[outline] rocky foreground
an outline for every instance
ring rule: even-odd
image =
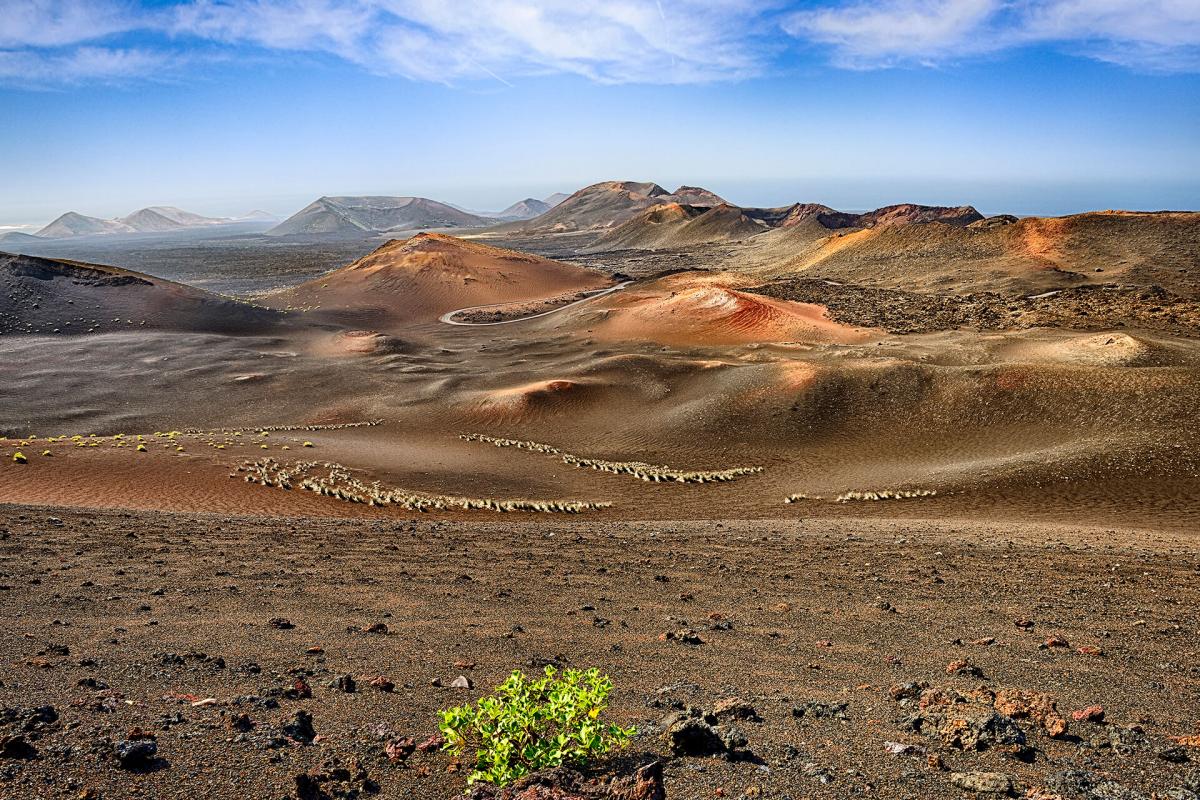
[[[0,505],[0,656],[0,798],[241,798],[458,797],[465,791],[464,769],[439,747],[436,710],[476,698],[514,669],[536,670],[547,664],[598,666],[614,678],[611,718],[640,731],[629,750],[589,771],[556,770],[504,793],[505,798],[926,798],[1006,795],[1041,800],[1200,799],[1200,540],[1185,534],[970,523],[834,520],[604,524],[531,521],[515,516],[498,523],[303,520],[89,512]]]

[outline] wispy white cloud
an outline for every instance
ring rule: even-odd
[[[138,26],[136,10],[124,4],[107,0],[6,0],[0,11],[0,48],[51,47],[90,41]]]
[[[0,82],[17,84],[30,87],[51,87],[87,82],[117,82],[148,77],[161,72],[171,66],[178,58],[168,53],[138,49],[120,49],[101,47],[83,46],[63,51],[43,52],[32,50],[0,50]]]
[[[32,84],[125,80],[156,76],[186,77],[186,67],[208,59],[236,60],[285,53],[318,53],[353,63],[375,74],[454,84],[480,80],[507,83],[542,74],[575,74],[597,82],[673,84],[738,79],[776,70],[793,53],[828,52],[835,66],[857,69],[940,64],[1036,44],[1137,69],[1168,71],[1200,70],[1200,0],[607,0],[173,0],[0,0],[0,82]]]
[[[443,82],[494,78],[506,79],[546,73],[575,73],[598,81],[672,83],[724,79],[757,73],[766,63],[762,53],[751,46],[752,29],[764,6],[751,0],[477,0],[470,3],[448,3],[435,0],[200,0],[177,9],[176,31],[231,43],[248,43],[268,48],[329,52],[380,73]]]
[[[786,15],[782,27],[796,38],[829,47],[835,65],[866,70],[905,64],[934,64],[1033,45],[1051,45],[1075,54],[1143,70],[1188,71],[1200,69],[1200,2],[1193,0],[924,0],[851,0],[847,2],[830,2]]]
[[[784,28],[789,34],[832,47],[834,59],[838,65],[850,68],[870,68],[902,62],[928,63],[945,57],[996,50],[1008,44],[986,30],[1002,6],[1002,0],[887,0],[883,2],[862,2],[795,13],[784,21]]]

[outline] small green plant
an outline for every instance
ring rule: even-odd
[[[441,711],[440,730],[447,740],[444,748],[458,755],[474,751],[474,768],[468,778],[468,785],[481,781],[504,786],[532,772],[565,764],[584,765],[592,758],[626,745],[636,730],[605,723],[600,719],[607,706],[606,700],[613,687],[611,679],[594,668],[585,671],[568,669],[559,676],[554,668],[547,666],[541,679],[532,680],[520,671],[514,671],[491,695],[469,704]]]

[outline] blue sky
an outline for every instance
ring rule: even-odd
[[[983,211],[1055,214],[1097,208],[1200,208],[1200,0],[811,0],[797,3],[701,0],[246,0],[162,2],[123,0],[0,0],[0,225],[41,225],[66,209],[107,218],[159,203],[225,216],[262,208],[285,216],[321,194],[415,194],[482,209],[615,178],[704,185],[740,204],[773,205],[812,200],[854,210],[900,201],[976,205]]]

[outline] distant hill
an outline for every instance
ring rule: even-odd
[[[65,213],[39,231],[35,235],[42,238],[68,238],[82,236],[164,232],[200,226],[226,224],[230,219],[206,217],[171,206],[156,206],[140,209],[123,217],[112,219],[105,219],[87,216],[74,212]]]
[[[323,235],[346,236],[365,235],[395,231],[407,231],[438,228],[477,227],[489,224],[490,220],[433,200],[417,197],[369,196],[356,197],[345,196],[341,197],[322,197],[266,232],[270,236],[299,235]]]
[[[527,198],[513,204],[497,214],[497,217],[521,220],[529,219],[540,215],[550,210],[551,206],[543,201],[532,198]]]
[[[652,206],[626,222],[599,237],[589,250],[604,251],[623,249],[660,249],[692,246],[701,244],[742,240],[771,229],[767,224],[750,218],[738,208],[722,203],[712,207],[701,207],[672,202]]]
[[[596,239],[586,250],[592,252],[622,249],[656,249],[679,248],[709,243],[740,241],[767,231],[795,231],[790,235],[779,234],[772,240],[780,251],[795,253],[794,247],[808,245],[834,231],[876,229],[937,223],[956,228],[984,226],[984,217],[971,206],[947,207],[899,204],[862,213],[842,212],[819,203],[800,203],[776,208],[741,208],[722,202],[706,207],[715,194],[693,187],[680,187],[673,195],[652,194],[657,202]],[[706,202],[700,206],[685,204],[672,199],[680,196],[694,197]],[[998,218],[987,224],[1005,224],[1009,217]],[[533,222],[540,224],[552,215],[548,214]]]
[[[134,213],[139,213],[149,211],[182,227],[187,227],[223,224],[232,221],[227,218],[217,218],[204,216],[172,206],[153,206]],[[128,217],[123,219],[127,224],[131,224]]]
[[[536,299],[604,287],[612,281],[603,273],[549,259],[435,233],[421,233],[406,240],[389,241],[370,254],[345,267],[295,287],[266,296],[264,301],[274,306],[319,308],[322,313],[345,314],[360,323],[384,327],[414,321],[434,320],[443,313],[470,306]]]
[[[238,301],[185,285],[118,268],[82,262],[0,253],[0,333],[78,334],[104,331],[159,329],[202,332],[263,332],[283,320],[279,312]]]
[[[278,221],[279,218],[275,215],[265,211],[259,210],[253,210],[236,218],[237,221]]]
[[[120,220],[137,232],[160,232],[178,230],[188,226],[149,208],[144,208]]]
[[[37,236],[17,231],[11,231],[0,235],[0,244],[4,244],[10,246],[26,244],[36,244],[41,243],[45,240]]]
[[[118,220],[107,220],[83,215],[76,212],[66,212],[37,232],[36,236],[46,238],[62,238],[103,234],[128,233],[137,232],[132,227]]]
[[[617,227],[651,206],[674,202],[690,205],[706,206],[717,205],[724,202],[717,195],[696,187],[680,187],[677,195],[652,182],[610,181],[586,187],[576,192],[543,214],[523,223],[513,223],[495,228],[496,231],[529,234],[592,230]]]
[[[553,208],[569,197],[570,195],[560,192],[556,192],[543,199],[543,201],[549,208]]]

